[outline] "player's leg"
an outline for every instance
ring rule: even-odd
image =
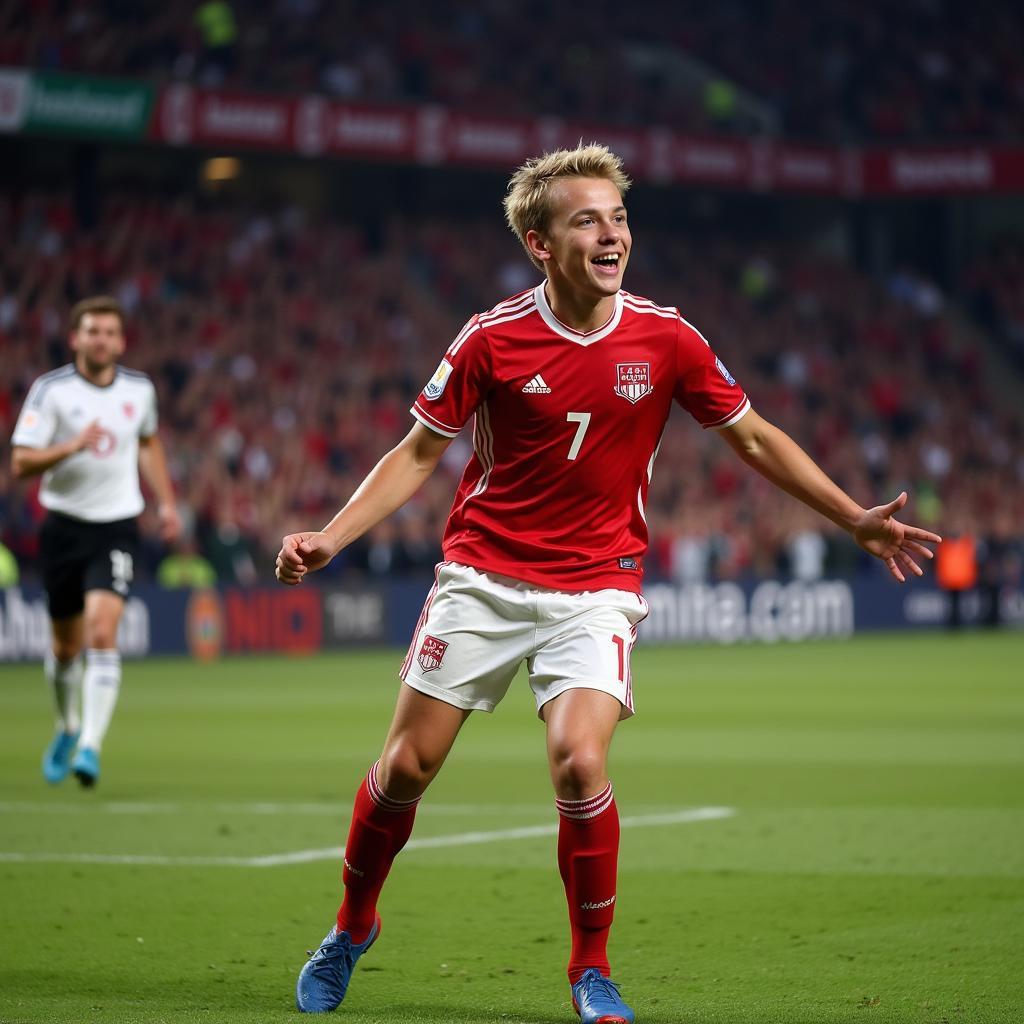
[[[121,656],[116,644],[118,627],[124,606],[124,600],[119,594],[103,589],[93,589],[86,592],[84,618],[85,667],[83,682],[82,727],[78,748],[73,764],[73,771],[83,786],[93,786],[98,779],[100,754],[118,699],[121,681]]]
[[[51,646],[44,658],[44,672],[52,690],[56,715],[56,726],[53,738],[44,753],[42,768],[45,780],[53,784],[62,781],[69,773],[72,755],[79,738],[82,665],[83,617],[79,614],[51,620]]]
[[[619,719],[621,707],[613,696],[593,689],[573,688],[544,705],[542,712],[547,728],[548,759],[559,815],[558,862],[567,897],[573,945],[568,968],[570,983],[574,983],[592,966],[608,976],[610,970],[606,949],[615,906],[619,831],[618,814],[607,772],[607,756],[613,733]]]
[[[380,920],[376,912],[377,899],[397,853],[409,839],[419,799],[442,766],[465,720],[473,710],[491,710],[500,701],[532,643],[534,620],[531,598],[521,591],[498,584],[470,568],[441,563],[435,585],[427,599],[400,674],[403,683],[381,756],[359,786],[346,848],[343,875],[345,893],[336,924],[300,974],[296,992],[298,1009],[314,1013],[335,1009],[344,998],[354,964],[379,934]]]
[[[601,595],[551,596],[545,604],[550,626],[531,662],[531,681],[546,728],[549,764],[559,815],[558,864],[565,888],[572,941],[568,972],[574,1003],[584,1023],[633,1021],[633,1014],[611,982],[607,946],[615,909],[620,820],[606,768],[609,749],[617,722],[633,713],[629,659],[637,623],[647,611],[638,595],[605,592]]]
[[[338,929],[349,933],[355,942],[363,941],[374,925],[378,897],[395,858],[408,840],[412,830],[419,800],[443,764],[463,724],[471,712],[422,693],[408,686],[402,686],[392,721],[380,758],[371,768],[358,789],[344,857],[343,880],[345,895],[337,916]]]
[[[619,817],[607,771],[607,754],[622,708],[618,700],[604,691],[573,687],[542,706],[541,712],[547,727],[548,758],[559,816],[558,863],[567,899],[571,936],[571,951],[567,970],[575,1007],[585,1024],[631,1022],[634,1016],[611,981],[607,947],[615,910],[619,837]]]
[[[395,858],[411,835],[419,799],[442,765],[469,712],[403,684],[381,757],[370,769],[357,791],[343,862],[344,897],[334,925],[300,973],[296,987],[296,1005],[302,1012],[325,1012],[335,1009],[344,999],[356,962],[378,938],[382,926],[375,906]]]
[[[44,658],[44,673],[50,685],[56,711],[56,726],[54,734],[43,755],[42,768],[45,780],[57,784],[67,776],[79,734],[82,673],[83,617],[83,581],[84,565],[82,532],[74,521],[50,514],[44,521],[40,533],[40,549],[43,583],[47,596],[51,625],[51,646]]]
[[[138,542],[138,527],[133,519],[106,524],[88,524],[90,555],[84,574],[85,607],[84,619],[85,669],[83,684],[82,732],[72,769],[83,786],[91,786],[99,779],[100,753],[118,699],[121,681],[121,656],[117,646],[118,627],[134,574],[134,563]]]

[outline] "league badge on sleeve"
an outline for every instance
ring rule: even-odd
[[[735,386],[736,382],[735,378],[730,373],[726,367],[719,358],[716,357],[716,367],[720,373],[730,386]]]
[[[445,359],[443,358],[434,375],[424,389],[424,394],[426,398],[433,401],[439,398],[445,389],[448,380],[453,369],[452,365]]]
[[[439,669],[448,646],[448,642],[443,641],[429,635],[425,635],[417,660],[424,673]]]
[[[616,384],[614,389],[615,393],[626,399],[632,404],[636,404],[640,399],[653,392],[651,381],[650,362],[641,363],[616,363]]]

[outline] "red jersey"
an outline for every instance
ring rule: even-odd
[[[584,335],[559,322],[548,304],[543,283],[471,318],[447,351],[436,373],[410,410],[421,423],[444,436],[455,437],[474,412],[474,452],[458,488],[442,542],[446,559],[541,586],[572,592],[613,588],[639,592],[648,538],[644,507],[658,447],[674,398],[704,427],[724,427],[736,422],[750,409],[747,397],[700,333],[677,312],[621,290],[616,296],[613,314],[604,326]]]

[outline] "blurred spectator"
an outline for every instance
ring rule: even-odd
[[[977,585],[978,577],[978,552],[976,539],[970,532],[955,532],[946,536],[936,552],[935,563],[936,578],[939,586],[947,592],[949,601],[948,628],[952,630],[960,629],[963,623],[963,596]]]
[[[199,552],[194,539],[183,537],[160,563],[157,569],[156,578],[160,586],[169,589],[192,589],[214,587],[217,582],[217,574],[211,563]]]
[[[238,32],[234,12],[230,4],[222,0],[206,0],[195,9],[194,21],[200,32],[202,49],[198,70],[198,81],[206,86],[219,86],[231,75],[236,63],[236,47]]]
[[[7,546],[0,542],[0,588],[5,588],[17,586],[20,578],[18,564],[14,555]]]

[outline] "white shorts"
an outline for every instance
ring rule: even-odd
[[[494,711],[525,658],[538,712],[544,704],[568,689],[587,688],[608,692],[622,704],[621,718],[629,717],[634,711],[629,655],[636,640],[636,626],[648,614],[647,602],[637,593],[613,589],[573,593],[545,589],[448,561],[437,566],[436,580],[424,606],[399,677],[415,689],[463,709]]]

